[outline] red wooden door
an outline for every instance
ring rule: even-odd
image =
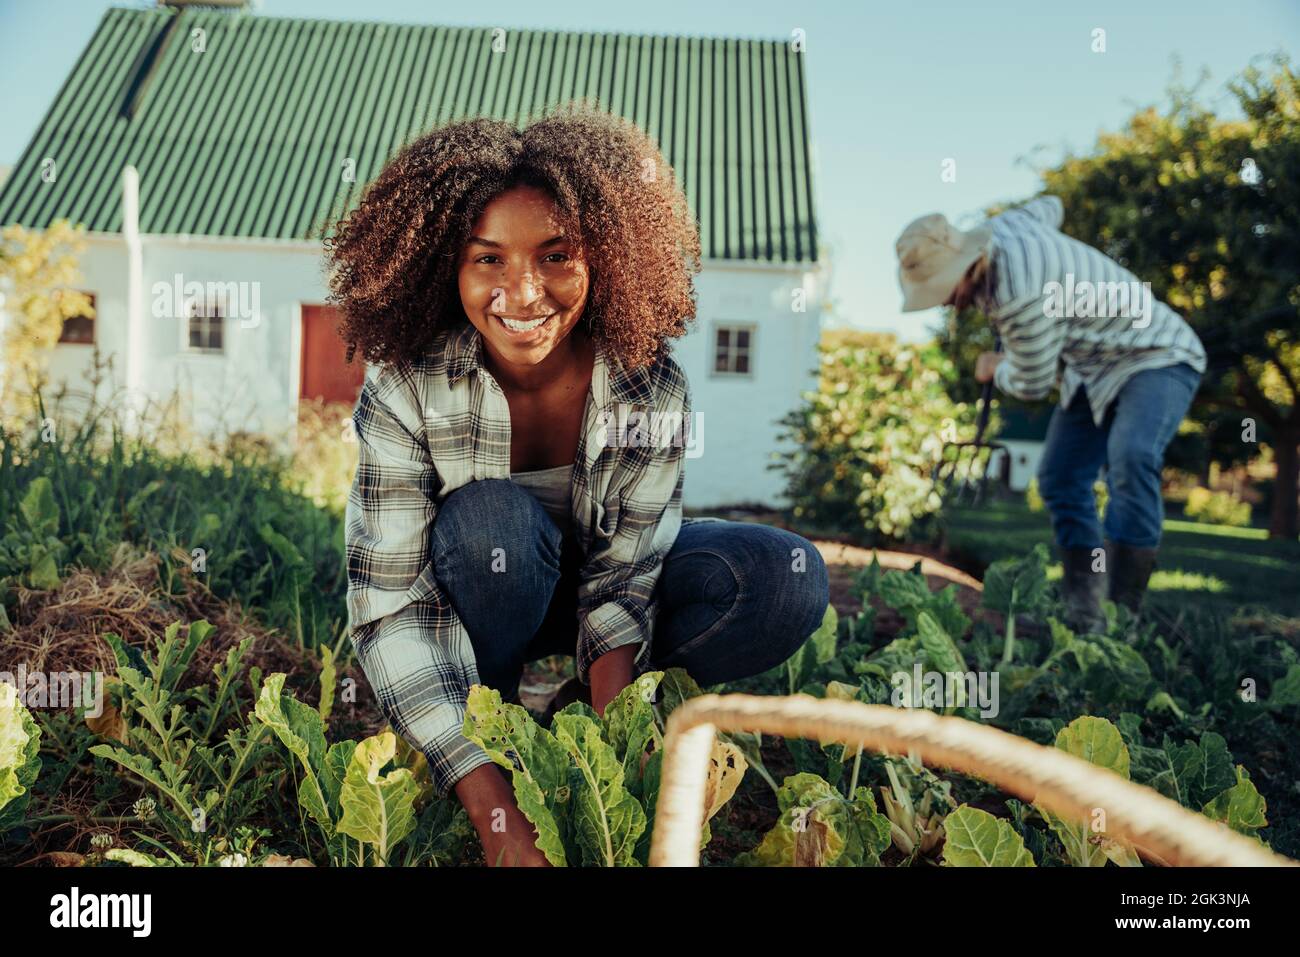
[[[364,362],[357,355],[351,364],[345,362],[347,346],[339,336],[338,329],[342,314],[333,306],[303,304],[302,309],[302,341],[300,398],[354,404],[362,386],[365,369]]]

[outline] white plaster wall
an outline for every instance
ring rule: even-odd
[[[119,238],[113,241],[93,239],[87,241],[86,249],[79,261],[81,276],[79,288],[96,296],[95,338],[103,359],[112,358],[112,370],[106,369],[96,399],[106,403],[125,382],[126,280],[127,259],[125,243]],[[94,347],[90,344],[59,344],[54,348],[49,365],[51,383],[54,388],[65,385],[71,390],[88,393]]]
[[[161,402],[177,395],[189,411],[195,429],[209,434],[248,431],[283,437],[296,418],[301,341],[300,304],[324,302],[326,291],[319,250],[309,246],[218,242],[170,237],[143,237],[143,299],[141,364],[144,370],[140,380],[148,399]],[[127,255],[121,238],[94,237],[81,259],[82,288],[97,295],[96,341],[102,355],[113,359],[114,387],[121,388],[127,380]],[[255,316],[227,316],[224,327],[224,351],[220,354],[196,352],[187,348],[187,323],[155,295],[157,282],[171,289],[178,273],[184,282],[248,283],[250,302],[260,306]],[[51,379],[84,389],[93,350],[89,345],[60,344],[51,361]]]
[[[256,317],[226,318],[224,350],[220,355],[191,351],[186,344],[184,319],[148,317],[147,362],[149,387],[165,394],[177,390],[192,409],[196,427],[211,432],[244,430],[280,436],[293,427],[299,389],[302,303],[323,303],[326,295],[320,252],[316,249],[146,242],[144,249],[144,293],[146,308],[152,313],[154,284],[160,282],[173,286],[175,274],[201,281],[257,283],[259,306]]]
[[[161,402],[178,393],[200,432],[218,433],[244,430],[286,436],[296,419],[301,343],[300,304],[324,302],[327,291],[319,248],[306,244],[259,243],[143,236],[142,385],[149,398]],[[815,388],[821,294],[816,275],[797,268],[707,262],[697,280],[698,306],[695,329],[675,345],[676,358],[691,381],[693,405],[703,430],[702,455],[687,461],[683,506],[704,509],[736,504],[783,504],[783,477],[766,469],[777,447],[778,419],[799,402],[802,391]],[[155,313],[155,283],[171,286],[178,272],[184,281],[257,283],[261,309],[257,319],[227,317],[224,351],[221,355],[194,353],[186,347],[184,319]],[[120,236],[91,236],[81,262],[84,289],[97,295],[96,340],[103,355],[113,357],[117,387],[126,381],[127,315],[127,254]],[[750,376],[739,377],[712,373],[714,326],[729,323],[753,323]],[[84,388],[91,347],[67,344],[56,347],[51,366],[52,380]],[[792,291],[804,290],[805,312],[792,309]]]
[[[801,270],[784,270],[754,266],[707,263],[697,279],[698,301],[695,329],[675,346],[676,357],[691,382],[693,408],[703,429],[702,455],[687,461],[682,503],[689,508],[711,508],[726,505],[755,504],[769,506],[784,504],[784,477],[766,467],[779,447],[777,420],[799,403],[802,391],[815,389],[821,294],[814,277]],[[745,377],[713,374],[715,325],[752,322],[756,327],[751,335],[751,376]],[[801,288],[807,292],[806,312],[792,311],[792,290]]]

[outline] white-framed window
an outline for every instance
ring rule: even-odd
[[[754,324],[738,323],[726,323],[714,325],[714,345],[712,371],[714,375],[733,376],[752,376],[754,340],[756,328]]]
[[[185,346],[187,351],[202,353],[220,353],[224,351],[224,310],[219,302],[208,299],[190,301],[188,313]]]

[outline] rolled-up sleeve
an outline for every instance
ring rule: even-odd
[[[654,409],[651,415],[659,416],[658,436],[648,443],[618,448],[616,472],[603,503],[605,521],[596,528],[580,577],[578,589],[578,630],[576,670],[580,682],[589,683],[588,670],[595,660],[616,648],[630,644],[640,644],[633,666],[642,670],[649,660],[656,605],[653,596],[666,558],[675,543],[682,521],[682,490],[691,416],[689,388],[683,378],[673,401]],[[680,429],[662,426],[666,423],[682,423]]]
[[[345,514],[349,620],[353,645],[382,712],[398,733],[427,757],[435,790],[444,797],[461,777],[491,758],[461,733],[468,688],[479,680],[468,633],[434,578],[430,545],[438,478],[426,443],[420,404],[410,384],[391,374],[371,370],[352,416],[360,457]]]

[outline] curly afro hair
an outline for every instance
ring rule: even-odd
[[[438,331],[468,323],[458,292],[458,263],[473,226],[488,203],[506,189],[526,184],[546,190],[556,204],[564,230],[575,238],[586,259],[591,278],[584,318],[590,332],[628,369],[650,364],[666,351],[668,341],[684,335],[696,312],[693,276],[701,270],[699,230],[672,170],[648,136],[632,123],[583,103],[519,126],[481,117],[441,126],[402,148],[368,187],[358,207],[340,221],[333,236],[325,239],[331,302],[340,306],[349,362],[357,351],[370,363],[405,363],[424,355]]]

